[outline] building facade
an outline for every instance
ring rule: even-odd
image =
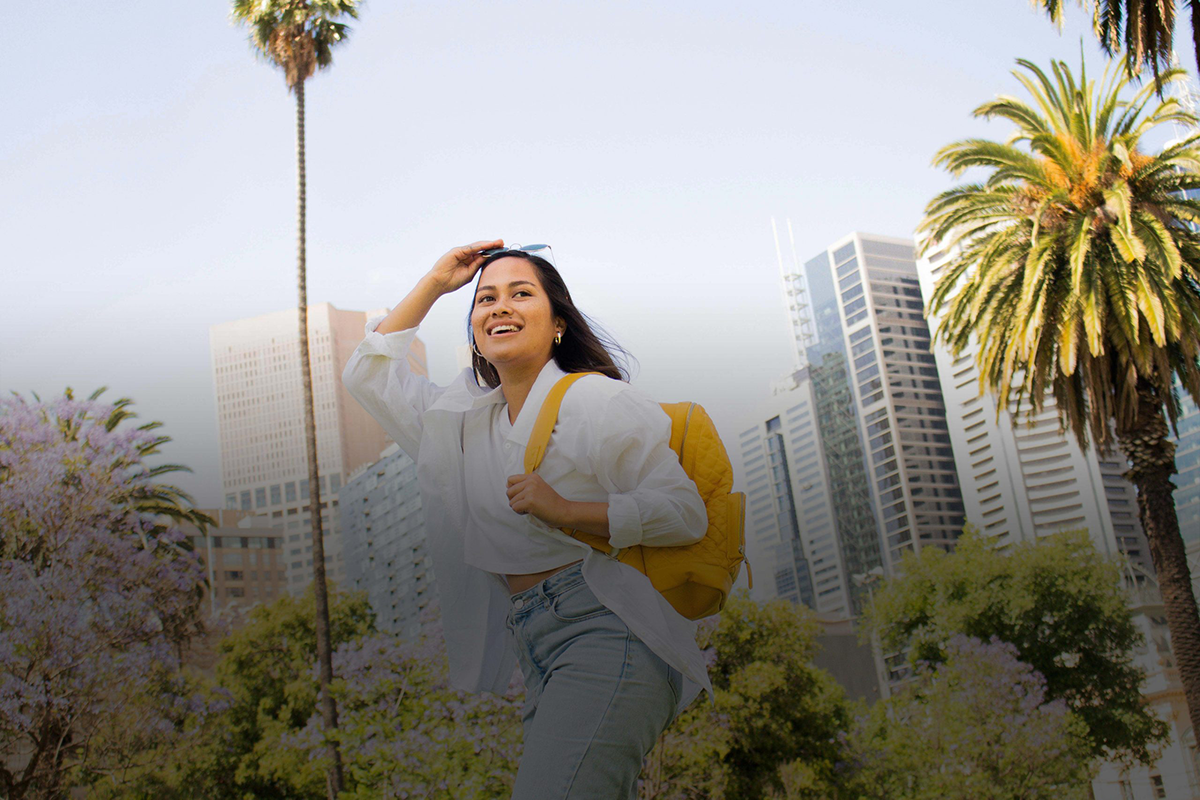
[[[312,580],[312,552],[307,457],[297,311],[293,309],[215,325],[209,331],[220,443],[222,480],[226,508],[253,512],[283,527],[289,591],[300,593]],[[309,349],[313,382],[327,575],[334,584],[346,579],[337,496],[348,474],[364,464],[374,462],[390,440],[382,429],[341,386],[340,376],[351,353],[362,340],[366,318],[381,311],[340,311],[327,302],[308,307]],[[417,340],[410,354],[410,364],[420,374],[427,375],[423,344]]]
[[[999,417],[994,397],[980,389],[976,346],[971,346],[955,357],[944,344],[933,348],[945,398],[950,435],[956,455],[967,520],[1002,547],[1018,541],[1031,540],[1063,530],[1087,529],[1100,553],[1126,555],[1138,582],[1155,573],[1138,517],[1136,488],[1121,476],[1128,467],[1119,450],[1102,456],[1092,448],[1081,450],[1072,434],[1061,431],[1053,398],[1048,398],[1043,412],[1031,418],[1023,412],[1017,418],[1007,411]],[[932,252],[918,263],[922,287],[927,298],[948,261],[946,252]],[[936,330],[941,316],[930,314],[930,326]]]
[[[867,597],[861,577],[881,568],[890,572],[905,552],[927,546],[950,548],[963,526],[963,509],[936,368],[933,362],[911,241],[853,232],[800,266],[793,253],[791,267],[780,265],[797,368],[774,388],[772,401],[738,440],[748,499],[747,536],[762,562],[773,562],[776,595],[802,598],[802,566],[811,570],[813,605],[819,612],[859,616]]]
[[[208,528],[207,537],[192,523],[179,523],[180,530],[191,539],[194,551],[204,564],[209,582],[202,605],[215,617],[233,610],[243,610],[261,603],[269,603],[287,593],[287,577],[284,560],[284,533],[282,528],[248,511],[217,509],[198,509],[218,521],[217,526]]]
[[[380,629],[393,633],[407,641],[415,642],[419,638],[421,613],[428,607],[437,605],[437,595],[431,557],[427,550],[421,499],[418,488],[415,463],[393,443],[382,452],[378,461],[360,468],[341,490],[340,512],[346,558],[348,588],[366,592]]]

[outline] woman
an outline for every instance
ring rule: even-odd
[[[702,538],[708,525],[704,504],[669,446],[670,421],[663,409],[627,384],[608,350],[575,307],[554,265],[523,250],[504,250],[499,239],[449,250],[390,313],[367,321],[365,338],[346,364],[342,382],[415,462],[439,596],[453,687],[503,693],[518,662],[525,678],[524,749],[515,783],[513,798],[635,798],[642,761],[661,733],[703,688],[713,695],[704,660],[694,640],[695,624],[677,613],[641,572],[558,530],[565,527],[606,536],[613,547],[686,545]],[[438,298],[464,286],[478,273],[468,324],[474,363],[446,388],[410,371],[406,355],[420,323]],[[549,446],[536,473],[524,474],[524,449],[543,400],[563,374],[597,370],[577,381],[565,395]]]

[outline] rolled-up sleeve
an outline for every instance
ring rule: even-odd
[[[658,404],[630,388],[618,393],[607,402],[591,437],[588,458],[594,475],[609,495],[608,516],[610,544],[621,548],[634,545],[663,546],[692,544],[703,538],[708,524],[706,508],[694,482],[687,475],[669,444],[671,419]]]
[[[446,390],[412,371],[408,362],[408,353],[419,326],[382,335],[375,330],[386,315],[379,315],[368,319],[365,328],[365,337],[348,360],[342,374],[342,382],[351,395],[384,429],[405,453],[416,461],[421,438],[422,418],[425,410]]]

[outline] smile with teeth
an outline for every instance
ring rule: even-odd
[[[519,331],[521,327],[511,324],[500,324],[490,330],[489,336],[506,335],[515,333]]]

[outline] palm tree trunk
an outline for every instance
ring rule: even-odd
[[[310,496],[310,515],[312,530],[313,579],[316,609],[315,626],[319,672],[320,704],[324,728],[328,733],[337,729],[337,709],[329,688],[333,678],[327,586],[325,567],[315,415],[307,319],[306,266],[306,198],[304,81],[299,81],[295,88],[297,107],[298,219],[298,259],[299,329]],[[338,747],[335,742],[331,746],[332,761],[328,778],[329,796],[334,799],[343,788],[342,766]]]
[[[1173,498],[1174,485],[1169,478],[1176,472],[1173,443],[1168,439],[1169,431],[1163,412],[1163,401],[1148,383],[1140,382],[1138,389],[1138,414],[1133,426],[1116,432],[1121,449],[1132,465],[1125,476],[1137,486],[1140,521],[1148,541],[1166,614],[1173,652],[1176,660],[1193,728],[1200,731],[1200,618],[1192,587],[1185,546],[1181,536]]]

